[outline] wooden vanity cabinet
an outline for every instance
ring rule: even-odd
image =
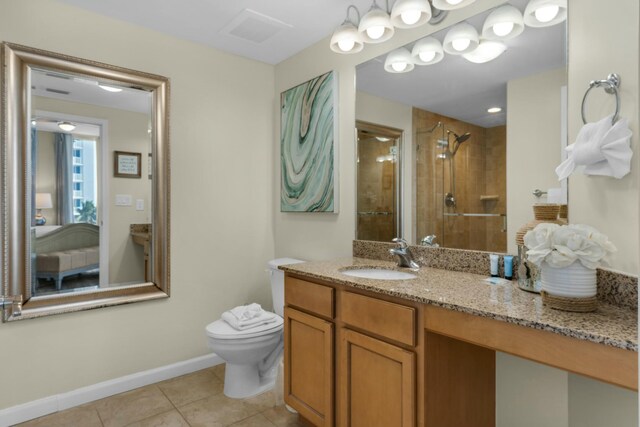
[[[346,427],[412,427],[416,425],[416,328],[417,310],[413,307],[348,291],[340,291],[338,299],[338,318],[341,325],[339,332],[340,341],[338,346],[339,358],[338,366],[339,404],[339,425]]]
[[[415,353],[357,332],[344,328],[341,332],[339,369],[341,386],[339,394],[340,404],[340,426],[351,427],[415,427],[416,414],[415,383],[416,376],[415,363]]]
[[[417,425],[418,413],[417,397],[418,359],[417,308],[345,290],[339,285],[323,285],[287,275],[285,282],[285,402],[298,411],[303,418],[316,426],[365,427],[413,427]]]
[[[334,380],[335,376],[334,361],[335,326],[332,321],[334,310],[334,289],[329,287],[294,278],[288,277],[285,282],[284,337],[284,362],[285,366],[284,385],[284,399],[287,404],[298,411],[300,415],[314,425],[320,427],[334,427]]]

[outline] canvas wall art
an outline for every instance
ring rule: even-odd
[[[281,93],[281,212],[338,212],[338,192],[336,152],[337,118],[337,88],[335,72],[331,71]]]

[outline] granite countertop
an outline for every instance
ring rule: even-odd
[[[390,268],[409,271],[397,268],[396,263],[355,257],[328,261],[308,262],[299,264],[280,266],[282,270],[312,279],[321,279],[360,289],[494,319],[628,350],[638,351],[637,314],[636,310],[599,302],[597,311],[590,313],[576,313],[560,311],[544,306],[539,295],[520,290],[514,281],[504,285],[494,285],[487,283],[482,275],[424,267],[416,272],[418,278],[406,280],[384,280],[357,278],[341,274],[339,270],[351,267],[367,267]]]

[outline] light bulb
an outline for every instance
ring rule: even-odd
[[[498,36],[502,37],[507,35],[511,33],[514,27],[514,23],[512,22],[502,22],[500,23],[496,23],[493,27],[493,32]]]
[[[471,40],[466,38],[460,38],[452,41],[452,47],[457,51],[463,51],[468,48],[471,42]]]
[[[384,34],[385,28],[384,26],[372,26],[368,28],[367,27],[366,32],[369,38],[376,40],[380,38]]]
[[[343,39],[338,42],[338,46],[341,51],[346,52],[352,50],[355,45],[355,40],[351,39]]]
[[[404,71],[407,67],[408,64],[405,62],[395,62],[391,64],[391,66],[395,72],[400,72]]]
[[[544,23],[549,22],[554,19],[557,15],[559,11],[559,6],[555,5],[544,6],[536,9],[534,13],[537,20]]]
[[[418,10],[410,10],[401,13],[401,20],[407,25],[412,25],[418,22],[421,16],[421,12]]]
[[[420,60],[424,62],[430,62],[435,58],[436,54],[436,52],[434,51],[423,51],[425,52],[420,52],[419,55]]]
[[[451,5],[456,5],[462,2],[464,0],[446,0],[447,3]]]

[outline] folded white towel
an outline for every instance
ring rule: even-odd
[[[631,159],[633,154],[630,145],[632,133],[628,127],[628,119],[621,119],[612,125],[612,115],[611,115],[595,123],[586,123],[579,132],[575,142],[567,147],[568,158],[555,169],[560,180],[567,178],[577,166],[585,166],[584,175],[599,175],[610,176],[620,179],[630,172]]]
[[[258,316],[250,319],[240,320],[230,311],[226,311],[222,314],[221,318],[225,321],[236,330],[245,330],[257,327],[258,326],[274,322],[276,321],[278,316],[274,313],[271,313],[263,310],[261,314]]]
[[[241,306],[236,307],[230,310],[229,310],[239,321],[252,319],[261,315],[265,311],[261,308],[261,304],[253,303],[252,304]]]

